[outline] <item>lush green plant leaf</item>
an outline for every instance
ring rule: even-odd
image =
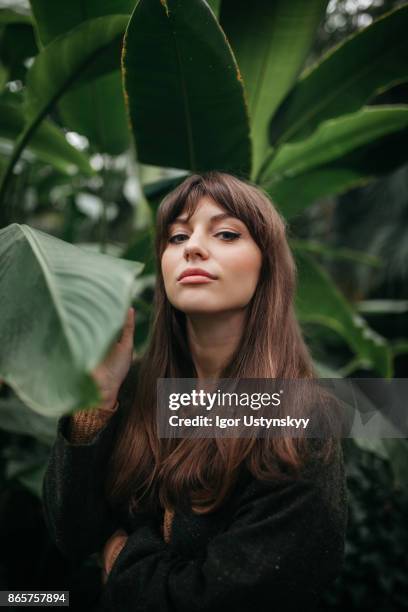
[[[44,120],[29,142],[28,147],[38,158],[54,167],[60,171],[71,175],[76,167],[89,176],[95,173],[89,163],[87,156],[69,144],[61,130],[49,120]],[[25,123],[25,118],[21,109],[17,106],[0,102],[0,137],[13,142],[17,139],[24,129]]]
[[[187,177],[187,173],[182,175],[175,177],[161,179],[154,182],[143,185],[143,192],[145,197],[148,202],[149,206],[153,213],[153,219],[157,213],[157,210],[163,198]]]
[[[0,375],[26,405],[41,414],[58,416],[73,409],[95,405],[100,401],[95,383],[89,373],[101,361],[123,326],[127,309],[133,296],[136,275],[141,272],[142,264],[90,253],[25,225],[13,224],[0,231],[0,288],[3,298],[0,325],[1,346],[0,351]]]
[[[312,240],[290,239],[289,243],[292,248],[314,254],[323,256],[329,259],[340,260],[346,260],[366,264],[378,268],[382,267],[382,262],[379,257],[362,252],[347,248],[333,248],[328,246],[324,243]]]
[[[48,111],[59,99],[92,64],[96,64],[98,71],[110,71],[114,68],[110,56],[106,57],[106,49],[110,50],[121,39],[127,23],[127,17],[122,15],[111,15],[106,17],[101,17],[82,23],[67,34],[63,34],[50,43],[39,53],[27,75],[27,111],[32,116]],[[105,66],[98,65],[101,54],[104,54]]]
[[[159,198],[163,198],[166,194],[175,188],[180,183],[187,178],[188,174],[183,174],[178,176],[174,177],[163,178],[153,182],[144,184],[143,186],[143,190],[145,197],[149,200],[154,200]]]
[[[266,162],[261,175],[261,181],[264,186],[268,187],[288,177],[292,178],[335,160],[386,135],[406,128],[408,124],[408,106],[379,106],[377,107],[366,107],[356,112],[323,122],[309,138],[298,142],[285,144]]]
[[[408,134],[408,129],[403,129],[396,132],[390,133],[341,156],[328,163],[294,176],[287,176],[272,185],[268,190],[270,195],[288,220],[320,198],[338,195],[353,188],[363,186],[378,176],[393,171],[406,162],[406,145]]]
[[[138,231],[136,235],[132,241],[121,255],[122,258],[134,261],[142,261],[145,265],[144,274],[155,274],[154,247],[154,238],[153,231],[147,229]]]
[[[30,0],[33,14],[36,22],[36,26],[41,40],[44,45],[47,45],[56,37],[74,28],[85,21],[108,15],[130,15],[137,0],[69,0],[69,2],[51,2],[48,0]]]
[[[391,352],[386,340],[369,327],[364,319],[356,313],[325,272],[306,252],[295,249],[299,278],[299,282],[296,303],[296,309],[300,321],[310,323],[317,323],[329,327],[340,335],[349,345],[361,362],[374,369],[383,377],[391,377]]]
[[[286,219],[291,219],[310,205],[320,198],[337,195],[352,188],[364,185],[370,180],[370,177],[363,176],[355,170],[344,168],[333,168],[329,166],[308,171],[298,176],[290,177],[286,177],[267,188],[268,193],[274,202]]]
[[[140,0],[135,9],[126,32],[123,65],[127,103],[139,160],[144,163],[200,171],[215,169],[229,171],[245,177],[250,173],[250,151],[249,126],[241,78],[234,58],[220,27],[206,3],[201,0],[171,0],[153,3],[145,0]]]
[[[120,39],[116,44],[109,45],[83,74],[82,86],[65,94],[59,105],[61,116],[67,127],[86,136],[99,152],[106,152],[112,155],[120,154],[129,147],[129,132],[124,104],[121,77],[119,72],[120,64]],[[32,0],[33,11],[36,18],[36,26],[42,43],[48,46],[64,34],[68,37],[87,21],[94,22],[97,18],[106,19],[104,23],[109,24],[109,17],[115,19],[119,17],[127,22],[134,5],[134,0],[74,0],[64,7],[57,3],[51,4],[42,0]],[[82,47],[88,48],[87,36],[84,29],[84,40],[72,40],[73,46],[77,45],[77,55],[81,55]],[[89,33],[90,43],[95,37],[96,33]],[[102,74],[109,69],[116,71],[109,74]],[[58,50],[54,48],[54,56],[58,58]],[[103,76],[95,78],[99,71]],[[112,26],[107,25],[108,30]]]
[[[408,79],[408,39],[406,35],[408,28],[408,5],[404,5],[379,19],[366,28],[355,33],[334,49],[329,51],[325,56],[303,74],[296,85],[272,119],[269,131],[271,145],[276,147],[280,143],[302,139],[309,136],[322,121],[356,111],[373,96],[395,84]]]
[[[33,437],[43,443],[51,446],[55,439],[57,428],[57,419],[54,417],[47,417],[37,413],[26,406],[18,397],[14,396],[6,399],[0,399],[0,429],[9,432]]]
[[[318,24],[323,16],[327,4],[327,0],[290,0],[278,0],[267,2],[263,0],[253,0],[250,4],[245,0],[222,0],[220,22],[232,46],[238,62],[248,96],[254,153],[254,164],[253,171],[255,175],[264,157],[268,147],[267,127],[270,119],[293,84],[303,66],[315,37]]]
[[[130,132],[126,116],[120,72],[116,71],[93,80],[88,86],[81,87],[67,93],[59,105],[62,121],[73,130],[86,136],[94,149],[101,153],[107,153],[114,156],[122,153],[127,150],[130,144]]]
[[[104,54],[121,36],[128,20],[125,15],[96,18],[80,25],[68,34],[59,37],[45,48],[36,58],[27,75],[26,112],[30,119],[17,141],[7,169],[4,175],[0,193],[0,202],[4,197],[13,169],[25,147],[32,137],[39,125],[61,97],[80,75],[90,68],[97,61],[99,56]],[[94,103],[92,112],[94,116],[98,116]],[[86,108],[79,107],[79,113],[85,112]],[[107,69],[111,69],[111,60],[109,59]],[[98,100],[103,99],[105,104],[104,98],[98,96]],[[108,103],[112,104],[113,97]]]

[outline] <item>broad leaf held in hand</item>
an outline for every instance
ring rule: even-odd
[[[0,378],[10,385],[23,402],[38,413],[49,416],[58,416],[73,410],[97,405],[100,399],[96,385],[89,373],[101,362],[123,327],[126,313],[134,295],[135,278],[142,270],[143,264],[115,258],[106,255],[91,253],[26,225],[11,224],[0,231],[0,308],[2,315],[0,321]]]

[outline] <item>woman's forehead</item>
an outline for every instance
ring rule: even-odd
[[[194,202],[187,202],[182,208],[173,221],[174,222],[186,220],[190,218],[194,215],[207,216],[218,214],[233,216],[227,210],[211,198],[207,196],[203,196]]]

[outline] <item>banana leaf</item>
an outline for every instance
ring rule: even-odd
[[[0,376],[29,408],[45,416],[58,416],[76,409],[94,406],[100,402],[99,392],[90,373],[101,361],[123,327],[126,313],[134,294],[135,278],[143,268],[142,264],[86,251],[26,225],[13,224],[0,231],[0,293],[2,297],[0,327]]]

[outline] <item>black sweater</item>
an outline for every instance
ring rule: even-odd
[[[89,444],[71,444],[67,438],[68,416],[61,417],[44,481],[43,499],[46,522],[56,544],[63,553],[73,559],[80,560],[101,549],[111,534],[120,526],[130,535],[114,565],[101,595],[97,610],[101,612],[235,612],[285,610],[297,605],[312,611],[322,592],[340,572],[342,566],[347,515],[347,501],[342,450],[338,443],[336,457],[325,467],[319,462],[311,462],[302,477],[284,483],[258,481],[244,469],[233,493],[221,509],[206,515],[176,512],[173,521],[170,543],[164,542],[161,530],[163,515],[140,514],[136,518],[111,512],[104,497],[104,477],[120,414],[121,400],[118,411]]]

